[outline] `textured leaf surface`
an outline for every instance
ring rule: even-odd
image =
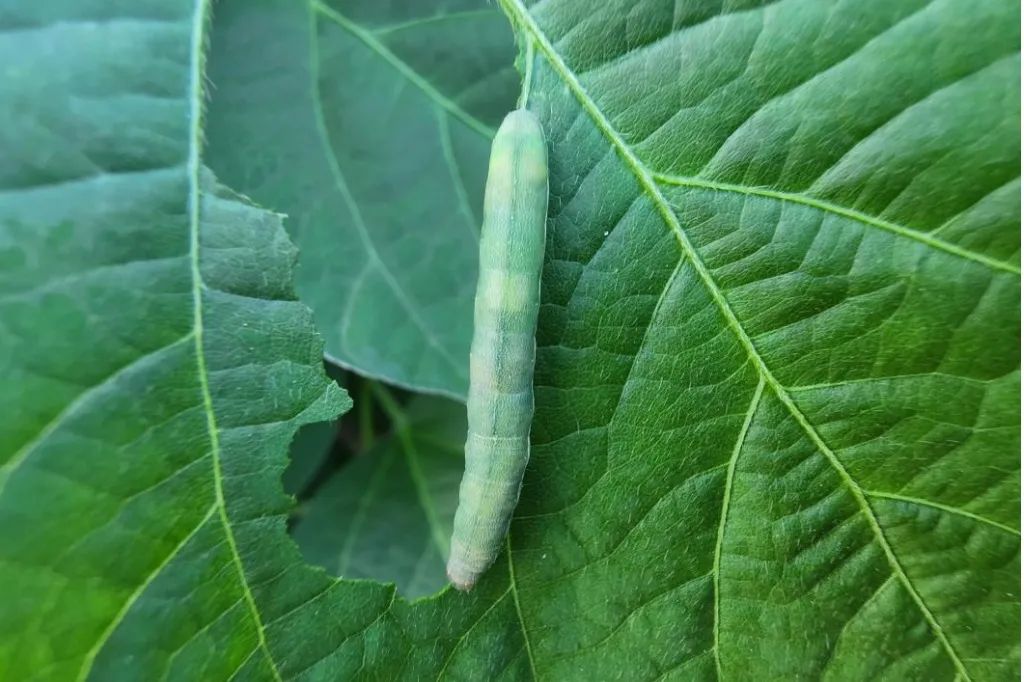
[[[518,91],[512,35],[499,9],[487,0],[319,3],[290,0],[226,0],[217,4],[209,75],[217,90],[209,115],[210,165],[224,181],[265,205],[288,214],[287,227],[301,250],[296,284],[303,301],[312,306],[330,358],[361,373],[420,390],[463,396],[466,392],[479,226],[487,157],[493,129],[513,104]]]
[[[290,279],[295,253],[276,215],[255,208],[220,187],[200,165],[202,5],[128,2],[92,7],[27,4],[6,12],[0,48],[6,67],[0,79],[0,116],[7,124],[0,170],[0,373],[0,410],[6,415],[0,433],[0,678],[6,679],[194,679],[270,676],[274,667],[264,631],[275,608],[284,613],[328,579],[304,567],[283,534],[287,499],[278,480],[289,440],[299,424],[332,416],[348,403],[343,392],[325,378],[309,311],[293,299]]]
[[[552,209],[538,364],[534,459],[514,533],[521,602],[539,672],[554,678],[596,676],[643,651],[633,678],[830,679],[1010,679],[1019,672],[1019,103],[1019,9],[1012,3],[906,2],[640,3],[539,2],[534,14],[512,0],[504,3],[535,55],[529,60],[530,106],[543,117],[551,146]],[[555,614],[578,613],[586,626]]]
[[[4,14],[2,92],[3,132],[0,333],[3,481],[0,500],[0,677],[15,679],[429,679],[1012,679],[1019,671],[1019,135],[1019,13],[1011,2],[901,2],[647,3],[546,0],[531,14],[515,1],[506,4],[524,44],[530,103],[549,135],[552,195],[539,350],[533,456],[507,554],[473,591],[409,603],[375,581],[334,581],[306,566],[283,534],[282,457],[296,423],[336,412],[342,400],[324,384],[303,310],[286,296],[289,249],[272,217],[215,188],[198,167],[200,12],[183,2],[20,7]]]
[[[446,585],[445,564],[463,468],[463,447],[466,430],[465,405],[444,399],[419,397],[403,408],[387,398],[395,432],[337,471],[309,503],[293,534],[304,555],[311,563],[325,567],[332,574],[346,578],[365,578],[394,583],[402,595],[411,599],[436,592]]]

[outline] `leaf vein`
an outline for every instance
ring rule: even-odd
[[[890,500],[920,506],[927,507],[989,525],[1016,536],[1020,537],[1021,531],[1010,526],[973,512],[957,507],[922,498],[907,496],[902,494],[871,490],[864,490],[865,496]]]
[[[187,534],[140,584],[129,597],[85,656],[77,678],[80,682],[88,678],[96,657],[105,645],[131,609],[145,591],[187,544],[194,538],[216,511],[216,502],[213,502],[204,515],[191,531]]]
[[[352,214],[353,221],[367,254],[368,263],[378,271],[395,296],[401,306],[405,308],[413,324],[420,329],[427,344],[434,348],[440,357],[444,360],[463,378],[468,370],[462,363],[457,362],[447,350],[442,346],[433,332],[426,324],[379,254],[367,228],[360,209],[348,186],[330,142],[323,114],[318,85],[316,23],[316,10],[338,20],[330,11],[317,3],[310,2],[310,47],[311,53],[310,88],[315,104],[314,110],[318,136],[336,186]]]
[[[679,176],[656,173],[651,176],[657,181],[666,184],[771,199],[804,206],[846,218],[920,243],[948,254],[976,262],[992,269],[1020,275],[1020,267],[961,247],[929,234],[852,209],[801,194],[751,186],[706,180],[697,177]]]
[[[489,8],[455,11],[444,14],[436,14],[413,19],[380,27],[373,30],[374,35],[381,36],[429,25],[436,23],[441,23],[449,21],[469,21],[480,18],[493,18],[495,14],[494,9]]]
[[[437,682],[440,682],[458,648],[469,635],[492,611],[500,605],[509,594],[512,588],[510,586],[505,592],[498,596],[490,606],[477,618],[470,624],[455,642],[448,654],[445,658],[436,678]]]
[[[523,638],[532,677],[535,681],[539,679],[537,672],[535,661],[524,618],[516,584],[516,579],[512,557],[511,538],[511,530],[506,535],[506,551],[508,559],[509,576],[510,582],[509,590],[512,595],[515,608]]]
[[[100,391],[140,365],[169,350],[192,339],[195,332],[190,332],[170,342],[137,357],[112,373],[98,383],[82,392],[44,426],[39,431],[35,438],[26,443],[0,467],[0,494],[2,494],[13,473],[25,462],[31,453],[65,422],[67,418],[75,413]]]
[[[201,627],[194,632],[183,642],[172,651],[163,667],[163,671],[159,679],[163,682],[168,679],[175,662],[182,652],[194,641],[204,634],[209,631],[234,609],[243,602],[243,596],[238,598]]]
[[[457,197],[460,210],[466,220],[471,236],[475,242],[479,239],[478,229],[479,223],[470,205],[464,181],[459,171],[452,144],[450,124],[439,107],[435,107],[439,138],[444,159],[448,168],[453,188]]]
[[[436,506],[430,494],[427,478],[420,465],[420,457],[410,430],[409,420],[401,407],[383,385],[373,383],[372,388],[383,410],[387,413],[393,424],[403,452],[419,503],[425,514],[431,537],[442,560],[446,559],[449,551],[447,534],[438,516]]]
[[[489,140],[493,137],[495,131],[465,110],[441,92],[391,51],[372,34],[335,10],[315,0],[310,0],[310,8],[320,13],[364,43],[368,48],[378,55],[408,81],[414,85],[439,106],[467,125],[468,127]]]
[[[740,453],[761,400],[765,383],[762,376],[756,387],[736,441],[733,452],[728,463],[720,520],[715,545],[712,573],[714,590],[713,647],[716,670],[718,679],[723,679],[720,651],[720,629],[721,589],[720,582],[722,549],[736,468]]]
[[[207,367],[203,337],[203,294],[204,286],[200,263],[201,165],[206,29],[210,11],[210,0],[196,0],[192,20],[190,44],[189,109],[189,144],[187,164],[189,236],[192,283],[194,341],[196,354],[196,366],[211,448],[215,503],[251,618],[255,627],[258,644],[265,654],[275,680],[281,682],[281,677],[266,641],[260,615],[248,582],[228,515],[224,493],[219,434]]]

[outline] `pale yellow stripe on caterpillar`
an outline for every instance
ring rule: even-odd
[[[502,270],[494,269],[481,272],[478,283],[477,294],[477,299],[480,304],[493,309],[502,309],[510,311],[525,310],[527,306],[536,304],[536,290],[538,283],[536,275],[532,273],[509,272]]]

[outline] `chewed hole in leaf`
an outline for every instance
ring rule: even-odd
[[[465,427],[464,405],[450,400],[418,396],[406,401],[407,396],[368,381],[353,378],[356,407],[336,423],[308,425],[297,433],[291,447],[291,461],[282,479],[287,492],[297,498],[290,531],[307,562],[320,566],[336,577],[394,583],[402,595],[411,599],[436,593],[447,584],[444,568],[463,466],[462,443]]]

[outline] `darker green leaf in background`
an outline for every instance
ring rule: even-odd
[[[307,504],[293,534],[305,557],[312,563],[326,567],[332,574],[348,578],[367,578],[393,583],[406,598],[421,597],[438,591],[446,585],[445,564],[462,471],[466,420],[464,404],[438,398],[419,397],[403,408],[384,392],[381,401],[386,403],[397,432],[376,443],[330,477]]]
[[[479,0],[457,2],[325,3],[284,0],[223,0],[216,7],[208,75],[215,89],[208,116],[209,163],[224,180],[269,208],[288,214],[287,228],[301,251],[296,284],[303,301],[312,307],[330,359],[360,373],[409,388],[461,397],[466,393],[478,231],[490,139],[501,118],[514,104],[519,82],[512,66],[514,47],[507,21],[494,4]]]
[[[337,424],[333,422],[317,422],[306,426],[298,431],[289,449],[289,464],[282,478],[282,484],[286,494],[297,495],[313,483],[328,458],[337,433]]]

